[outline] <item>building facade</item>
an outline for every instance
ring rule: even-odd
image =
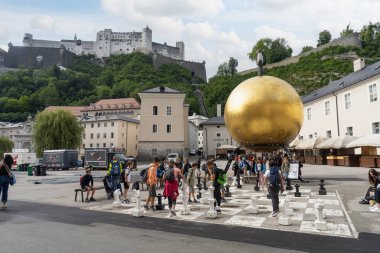
[[[44,111],[52,111],[61,109],[63,110],[67,110],[71,112],[77,119],[78,121],[82,119],[83,115],[83,111],[87,109],[87,106],[47,106]]]
[[[136,157],[138,149],[138,138],[140,123],[138,120],[127,117],[123,115],[104,115],[106,116],[84,117],[80,122],[84,129],[84,132],[82,138],[81,154],[84,154],[84,148],[113,148],[124,149],[126,155]]]
[[[189,141],[188,150],[197,150],[198,148],[198,139],[199,127],[198,127],[193,123],[190,121],[189,120],[188,127],[188,135]]]
[[[204,116],[200,115],[196,115],[194,112],[193,115],[188,117],[188,120],[193,123],[198,127],[197,139],[198,143],[197,147],[198,149],[202,149],[203,147],[203,129],[199,127],[201,123],[202,123],[208,120],[208,118]]]
[[[188,148],[189,137],[188,136],[188,112],[189,106],[184,104],[185,94],[179,91],[169,88],[161,86],[141,92],[139,95],[141,99],[140,124],[140,134],[138,156],[140,160],[150,161],[154,157],[165,157],[170,153],[178,153],[181,158]]]
[[[105,29],[97,33],[95,41],[82,41],[75,35],[73,40],[50,41],[48,40],[34,39],[32,34],[28,33],[24,33],[23,43],[24,47],[36,47],[59,48],[63,46],[65,49],[78,55],[85,54],[94,54],[97,58],[110,57],[111,55],[126,54],[138,51],[146,53],[156,53],[177,60],[185,60],[185,47],[184,42],[180,41],[176,42],[176,46],[170,46],[165,43],[163,44],[157,43],[152,41],[152,31],[148,26],[140,32],[114,32],[110,29]]]
[[[102,99],[91,105],[82,110],[82,115],[92,117],[98,116],[113,115],[122,115],[131,118],[138,118],[140,111],[140,105],[135,98],[119,98],[117,99]]]
[[[33,117],[29,116],[26,122],[20,123],[14,123],[0,122],[0,136],[6,137],[7,138],[14,142],[14,149],[28,149],[30,153],[31,152],[34,152],[33,129],[33,123],[32,118]]]
[[[354,72],[340,79],[330,83],[330,84],[307,95],[302,98],[304,105],[304,122],[298,137],[300,139],[311,139],[320,136],[329,138],[347,135],[357,136],[359,137],[371,134],[380,134],[380,104],[379,100],[380,82],[380,61],[365,67],[363,59],[359,59],[354,62]]]

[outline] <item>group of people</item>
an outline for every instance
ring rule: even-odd
[[[368,189],[366,194],[364,198],[358,203],[361,204],[372,204],[371,202],[373,201],[373,205],[368,208],[372,212],[380,212],[380,173],[374,169],[372,167],[368,172],[368,178],[370,186]]]

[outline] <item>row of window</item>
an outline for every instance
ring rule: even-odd
[[[95,128],[94,127],[96,123],[92,123],[90,124],[91,128]],[[108,125],[106,121],[104,124],[103,122],[104,127],[107,127]],[[101,123],[97,123],[97,127],[101,127]],[[111,122],[111,127],[114,127],[114,122]],[[86,128],[87,126],[87,124],[84,124],[83,127]],[[122,126],[124,127],[124,122]]]
[[[166,127],[166,131],[167,133],[171,133],[172,131],[172,126],[171,124],[167,124]],[[152,132],[154,133],[158,133],[158,128],[157,124],[153,124]]]
[[[95,147],[100,148],[101,146],[101,144],[99,143],[94,144],[90,143],[89,146],[90,148]],[[107,146],[106,142],[105,144],[104,142],[102,145],[103,148],[106,148]],[[113,143],[109,143],[111,144],[107,147],[114,147]],[[121,144],[121,148],[124,148],[125,147],[124,144]],[[86,148],[85,144],[83,144],[82,147],[84,149]],[[136,151],[138,147],[137,146],[136,144],[135,147]]]
[[[166,109],[166,115],[171,116],[172,114],[172,108],[171,106],[167,106]],[[153,115],[158,115],[158,106],[153,106]]]
[[[116,111],[112,112],[97,112],[96,111],[95,116],[110,115],[133,115],[134,113],[134,111]]]
[[[372,133],[375,134],[380,134],[380,122],[373,122],[371,126],[372,126]],[[351,125],[350,127],[346,127],[346,135],[353,136],[354,134],[353,128]],[[327,138],[331,138],[332,136],[332,134],[331,130],[327,130],[329,131],[326,131],[326,136]],[[309,139],[311,139],[313,138],[313,134],[309,134]],[[303,138],[303,136],[299,136],[299,139],[302,140]],[[317,133],[315,133],[314,136],[317,137]]]
[[[369,102],[372,103],[377,102],[378,100],[377,90],[376,83],[368,86]],[[351,99],[351,92],[344,94],[345,108],[346,110],[350,110],[352,106]],[[325,101],[324,105],[325,109],[325,116],[330,115],[331,112],[330,107],[330,101]],[[307,120],[311,120],[311,108],[307,108]]]
[[[114,138],[114,134],[112,131],[110,134],[110,138]],[[94,139],[94,135],[92,132],[90,135],[90,139]],[[97,135],[97,139],[99,139],[101,135],[100,133],[95,134]],[[107,134],[105,133],[103,133],[103,138],[107,138]],[[83,139],[86,139],[86,134],[83,134]],[[122,136],[124,136],[124,133],[122,133]]]

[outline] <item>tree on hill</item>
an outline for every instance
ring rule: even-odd
[[[329,31],[325,30],[323,30],[323,31],[319,33],[319,37],[318,41],[317,46],[318,47],[325,44],[329,43],[331,40],[331,33]]]
[[[311,46],[304,46],[302,49],[301,53],[303,53],[311,50],[314,48]]]
[[[252,49],[253,50],[249,53],[248,54],[249,58],[253,61],[256,61],[257,56],[258,52],[262,52],[262,53],[264,57],[264,65],[267,64],[278,62],[287,58],[291,56],[293,51],[291,47],[288,45],[286,40],[282,38],[278,38],[275,40],[273,40],[269,38],[263,38],[258,41]]]
[[[347,36],[352,35],[354,31],[352,31],[354,30],[350,28],[350,24],[348,24],[344,30],[340,33],[340,36],[343,37]]]
[[[237,72],[238,60],[232,57],[230,57],[228,62],[225,62],[219,65],[217,73],[217,75],[221,76],[225,75],[229,75],[231,76],[236,74]]]
[[[0,157],[3,158],[4,154],[4,153],[11,152],[14,146],[14,142],[9,139],[5,137],[0,136]]]
[[[371,22],[367,25],[363,26],[363,27],[360,32],[360,37],[363,42],[363,46],[364,48],[363,52],[363,56],[372,57],[380,57],[380,23],[371,23]]]
[[[34,125],[33,134],[35,145],[35,149],[38,156],[42,155],[44,150],[55,149],[76,149],[80,146],[83,129],[78,122],[76,118],[70,111],[64,110],[56,110],[52,111],[45,111],[38,113],[36,117],[36,121]]]

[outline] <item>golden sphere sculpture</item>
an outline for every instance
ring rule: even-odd
[[[229,132],[234,140],[241,145],[249,149],[262,152],[269,151],[273,151],[286,146],[296,137],[300,130],[303,122],[303,104],[301,98],[292,86],[284,80],[270,76],[258,76],[244,81],[237,86],[231,93],[227,100],[224,111],[225,123]]]

